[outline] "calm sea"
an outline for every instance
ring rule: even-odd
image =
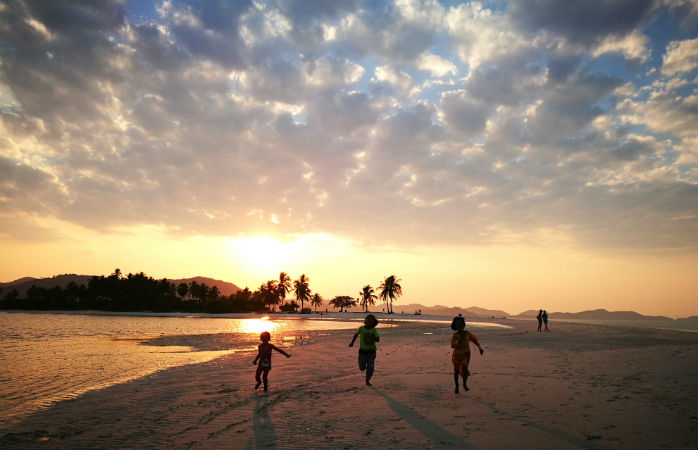
[[[34,411],[48,406],[54,402],[75,397],[85,392],[138,378],[166,368],[207,361],[226,354],[243,351],[253,351],[259,343],[259,333],[267,330],[272,332],[273,340],[288,346],[311,330],[347,329],[356,327],[358,323],[349,321],[257,318],[155,317],[109,315],[57,314],[0,312],[0,427],[9,424]]]

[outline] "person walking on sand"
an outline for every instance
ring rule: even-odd
[[[548,315],[546,310],[543,310],[542,314],[542,318],[544,325],[544,331],[547,332],[549,331],[548,326]]]
[[[257,368],[255,376],[256,381],[255,390],[259,388],[263,380],[264,386],[263,391],[268,391],[268,374],[271,369],[271,363],[272,349],[284,355],[288,358],[292,356],[283,350],[270,343],[271,336],[269,332],[266,331],[261,333],[260,338],[262,342],[258,347],[258,353],[253,362],[253,365],[257,364]]]
[[[360,337],[360,343],[358,357],[359,370],[366,371],[365,378],[365,385],[371,386],[370,381],[373,375],[376,356],[376,344],[381,339],[376,329],[379,320],[372,314],[365,316],[364,325],[359,327],[348,347],[353,347],[357,337]]]
[[[466,324],[463,316],[459,315],[452,320],[451,329],[455,331],[451,339],[451,348],[453,348],[452,361],[454,368],[455,393],[459,394],[459,374],[463,379],[463,389],[468,392],[467,380],[470,373],[468,367],[470,359],[470,341],[477,346],[481,355],[483,355],[484,351],[474,334],[465,329]]]
[[[537,319],[538,324],[537,331],[540,332],[542,331],[542,316],[543,310],[541,309],[536,317]]]

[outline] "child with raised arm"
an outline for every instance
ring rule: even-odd
[[[374,315],[370,314],[365,317],[364,326],[359,327],[357,331],[354,335],[349,347],[353,347],[357,337],[360,337],[360,344],[358,357],[359,369],[366,372],[365,383],[367,386],[371,386],[370,380],[374,372],[374,367],[376,356],[376,342],[379,342],[380,337],[375,327],[379,323]]]
[[[253,365],[257,364],[257,368],[255,376],[256,382],[255,389],[258,389],[263,381],[264,385],[264,391],[268,391],[268,374],[271,369],[271,363],[272,349],[284,355],[288,358],[292,356],[283,350],[270,343],[270,333],[266,331],[261,333],[260,338],[262,342],[258,347],[258,353],[253,362]]]
[[[470,358],[470,342],[476,345],[479,349],[481,356],[484,352],[475,335],[464,329],[466,325],[463,315],[459,315],[452,320],[451,329],[457,331],[452,335],[451,342],[451,347],[453,348],[452,361],[454,368],[455,394],[459,393],[459,374],[463,379],[463,388],[468,392],[467,380],[470,373],[468,369]]]

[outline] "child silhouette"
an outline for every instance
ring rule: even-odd
[[[288,358],[292,356],[283,350],[270,343],[271,336],[269,332],[266,331],[261,333],[260,338],[262,342],[258,347],[258,353],[253,362],[253,364],[257,364],[257,368],[255,376],[256,382],[255,389],[258,389],[263,381],[264,385],[264,391],[268,391],[268,374],[271,369],[271,363],[272,349],[284,355]]]
[[[452,320],[451,329],[457,331],[452,335],[451,342],[451,347],[453,348],[452,359],[454,370],[455,393],[459,393],[459,374],[463,379],[463,388],[468,392],[467,379],[470,374],[468,367],[470,356],[470,342],[474,343],[479,349],[481,356],[484,352],[475,335],[464,329],[466,325],[463,315],[459,315]]]
[[[371,386],[370,380],[374,372],[374,367],[376,356],[376,342],[379,342],[380,337],[375,327],[379,322],[373,314],[370,314],[365,317],[364,326],[359,327],[348,347],[353,347],[354,343],[359,336],[360,338],[360,345],[358,357],[359,369],[366,372],[365,385]]]

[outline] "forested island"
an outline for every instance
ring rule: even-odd
[[[6,286],[0,293],[0,310],[63,310],[67,311],[84,310],[96,310],[122,312],[148,311],[153,312],[190,312],[219,314],[252,312],[259,313],[278,311],[308,313],[323,305],[325,301],[319,294],[311,292],[308,276],[304,275],[293,281],[285,272],[280,272],[278,280],[269,280],[253,291],[247,288],[237,289],[228,295],[221,294],[220,288],[195,281],[175,283],[167,279],[155,279],[142,272],[125,275],[117,268],[110,276],[93,276],[84,283],[71,281],[64,286],[45,287],[34,284],[21,294],[16,288]],[[370,285],[366,285],[357,298],[350,296],[338,296],[327,302],[327,306],[341,310],[358,305],[367,310],[369,305],[373,305],[378,297]],[[391,302],[401,295],[401,288],[395,276],[389,276],[380,286],[380,297]],[[286,298],[292,291],[295,295],[290,300]]]

